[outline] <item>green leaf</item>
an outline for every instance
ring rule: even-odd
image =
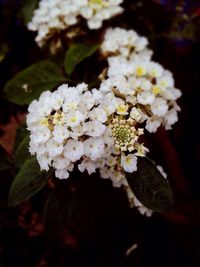
[[[38,163],[36,158],[31,158],[26,161],[23,165],[16,177],[15,177],[10,189],[8,201],[9,202],[9,206],[15,206],[28,199],[34,195],[39,191],[46,185],[48,180],[50,176],[50,172],[41,172],[40,167]]]
[[[28,133],[23,140],[21,142],[16,150],[15,155],[15,162],[17,167],[20,168],[21,168],[24,163],[27,159],[31,158],[31,156],[29,150],[29,144],[30,138]]]
[[[29,131],[27,129],[27,125],[24,123],[18,127],[16,131],[14,146],[14,151],[16,152],[17,149],[20,144],[27,135],[28,135]]]
[[[75,68],[80,62],[89,57],[96,51],[99,46],[98,44],[76,44],[72,46],[71,46],[66,53],[64,61],[64,66],[65,72],[69,75],[71,75]]]
[[[171,210],[173,206],[173,198],[171,189],[169,184],[165,178],[161,174],[157,168],[151,160],[147,158],[143,157],[138,157],[138,168],[137,172],[131,173],[127,173],[126,175],[128,182],[136,197],[143,205],[150,209],[154,211],[161,212],[165,212]]]
[[[64,78],[60,72],[60,70],[52,61],[44,60],[46,61],[41,61],[32,65],[18,73],[16,76],[7,83],[4,89],[5,94],[7,98],[10,102],[21,105],[28,104],[39,97],[42,92],[47,90],[51,90],[61,82]]]
[[[0,171],[4,171],[12,168],[13,166],[13,162],[12,160],[4,148],[0,145]]]
[[[72,189],[71,191],[71,187],[68,183],[68,181],[63,181],[62,179],[58,185],[50,192],[46,200],[44,208],[44,222],[46,230],[52,234],[53,232],[56,233],[62,232],[69,222],[71,217],[73,208],[75,201],[75,193]]]
[[[27,23],[30,22],[33,15],[33,13],[36,8],[38,4],[38,0],[24,0],[22,3],[22,7],[19,13],[19,17],[21,17],[24,21],[25,24],[29,24]]]

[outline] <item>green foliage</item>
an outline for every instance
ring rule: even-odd
[[[36,158],[32,158],[27,160],[26,160],[16,177],[15,177],[10,189],[9,196],[8,200],[9,206],[15,206],[28,199],[38,192],[39,191],[46,185],[48,180],[50,176],[50,173],[45,172],[41,172],[40,167],[38,163]]]
[[[8,100],[16,104],[21,105],[28,104],[39,97],[42,92],[46,90],[51,90],[61,82],[64,78],[59,69],[57,65],[52,62],[48,60],[44,60],[34,64],[23,70],[7,83],[4,89],[5,94]]]
[[[21,168],[25,161],[31,157],[30,152],[29,154],[29,149],[28,149],[30,138],[28,134],[25,137],[20,143],[16,150],[15,155],[15,159],[16,167]]]
[[[29,133],[29,130],[28,132],[27,127],[25,123],[24,123],[18,127],[16,131],[14,146],[14,151],[16,151],[18,147],[23,140]]]
[[[19,17],[21,17],[24,21],[25,24],[29,24],[27,23],[30,22],[33,15],[33,13],[37,6],[39,1],[37,0],[24,0],[22,3],[22,7],[19,13]]]
[[[161,212],[165,212],[171,210],[173,206],[173,198],[171,189],[168,183],[158,170],[152,161],[147,158],[143,157],[138,157],[138,171],[131,174],[127,174],[127,179],[129,184],[135,195],[142,204],[148,208],[154,211]]]
[[[64,61],[64,66],[65,72],[69,75],[71,75],[77,65],[85,59],[93,55],[99,46],[98,44],[76,44],[72,46],[71,46],[66,53]]]
[[[3,171],[10,169],[13,167],[13,162],[12,160],[4,148],[0,145],[0,172]]]

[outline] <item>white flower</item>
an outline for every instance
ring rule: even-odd
[[[38,154],[37,157],[37,159],[41,169],[42,170],[48,171],[49,169],[50,164],[51,166],[51,162],[52,158],[48,156],[50,155],[46,154]]]
[[[78,126],[72,128],[72,131],[69,132],[70,137],[73,139],[78,140],[79,137],[85,134],[85,130],[83,126],[82,125],[78,125]]]
[[[138,122],[140,122],[142,119],[144,115],[142,111],[141,110],[141,109],[133,107],[131,110],[130,114],[131,118],[132,118]]]
[[[148,80],[144,78],[140,78],[142,79],[138,79],[140,84],[139,83],[139,87],[143,88],[142,89],[142,90],[147,91],[149,91],[152,87],[152,83]]]
[[[142,215],[146,215],[147,217],[151,217],[153,212],[151,212],[153,211],[147,208],[134,196],[133,200],[134,202],[134,206],[137,207],[138,210]]]
[[[125,171],[131,173],[137,170],[137,157],[133,154],[128,154],[127,156],[123,155],[122,156],[121,160],[121,164]]]
[[[31,140],[30,138],[29,149],[29,151],[31,155],[36,155],[34,154],[40,155],[46,153],[46,143],[42,144],[40,143],[36,143],[32,138],[32,136],[30,136]]]
[[[65,157],[73,162],[77,161],[78,160],[83,156],[84,152],[84,150],[83,143],[80,141],[69,139],[71,140],[68,140],[64,148],[64,152],[63,152]]]
[[[181,94],[180,90],[179,90],[175,88],[168,88],[168,89],[162,92],[162,95],[165,99],[170,100],[177,100],[181,95]]]
[[[97,165],[96,167],[96,162],[94,162],[90,160],[85,159],[81,162],[82,163],[78,165],[78,169],[82,172],[84,172],[86,169],[89,175],[90,175],[96,171]]]
[[[67,88],[65,92],[65,95],[68,97],[65,97],[65,99],[62,108],[63,106],[63,111],[66,112],[70,112],[76,110],[80,100],[79,92],[80,91],[76,89],[72,87],[73,88]]]
[[[153,114],[158,116],[161,117],[165,115],[168,110],[168,108],[167,101],[164,99],[160,97],[157,97],[153,102],[152,104],[151,102],[151,110]]]
[[[129,107],[128,104],[124,103],[126,102],[124,101],[120,98],[116,98],[116,102],[115,100],[116,104],[115,103],[116,107],[116,110],[117,114],[122,115],[126,115],[129,113],[127,112]]]
[[[151,116],[153,117],[150,117],[147,119],[145,128],[151,133],[154,132],[156,132],[159,126],[161,125],[162,121],[159,117],[155,116]]]
[[[154,101],[155,97],[151,92],[147,91],[143,91],[143,92],[138,94],[137,97],[138,103],[145,105],[150,104],[152,104]]]
[[[90,158],[90,159],[94,161],[101,157],[103,155],[104,151],[104,143],[102,139],[100,138],[90,138],[83,142],[84,146],[84,151],[86,156]]]
[[[140,51],[144,49],[147,46],[148,42],[146,38],[144,37],[140,37],[135,31],[131,30],[126,30],[122,28],[116,27],[118,28],[109,28],[106,32],[104,39],[104,41],[101,47],[103,53],[115,53],[113,54],[119,53],[123,55],[125,57],[129,56],[131,52],[131,50],[135,49],[136,51]]]
[[[166,88],[170,88],[174,87],[174,80],[171,73],[168,71],[164,71],[163,75],[161,77],[157,78],[157,85],[163,89],[165,90]]]
[[[98,90],[94,88],[93,90],[92,88],[92,92],[93,98],[95,102],[95,104],[98,104],[103,98],[104,96],[101,91],[100,93],[100,90]]]
[[[55,172],[55,176],[60,179],[67,179],[69,177],[69,173],[68,170],[64,169],[58,170],[58,168]]]
[[[62,156],[57,156],[59,157],[54,158],[53,167],[58,170],[66,169],[70,164],[70,160]]]
[[[153,61],[149,63],[148,66],[147,71],[150,76],[154,78],[160,77],[162,75],[163,71],[163,67],[159,64],[155,62],[153,62]]]
[[[41,125],[31,134],[31,139],[32,139],[34,143],[39,143],[37,144],[41,143],[40,144],[44,143],[50,138],[51,134],[50,130],[46,127]]]
[[[80,110],[84,111],[88,111],[89,110],[94,106],[96,101],[94,100],[96,100],[93,95],[90,91],[88,91],[84,92],[81,96],[80,101],[81,101],[80,106]]]
[[[67,125],[71,127],[75,127],[79,125],[80,123],[80,122],[84,121],[85,117],[82,112],[81,112],[78,110],[74,111],[76,112],[70,112],[65,115],[64,120]]]
[[[114,170],[112,171],[111,171],[110,175],[111,175],[110,179],[112,180],[114,188],[115,187],[120,187],[122,185],[125,178],[125,175],[120,171]]]
[[[100,168],[100,172],[101,178],[105,179],[109,179],[112,175],[112,170],[109,168],[103,167],[105,168]]]
[[[107,120],[107,116],[106,112],[103,108],[97,107],[98,108],[93,108],[89,113],[89,115],[88,113],[90,119],[92,120],[96,120],[102,123],[105,123]]]
[[[175,110],[174,108],[170,110],[166,113],[164,118],[165,122],[165,128],[167,129],[171,129],[171,125],[172,125],[179,120],[178,119],[176,108]]]
[[[58,125],[57,124],[54,128],[54,129],[52,133],[53,134],[53,138],[56,142],[60,143],[64,143],[62,142],[69,137],[69,132],[66,126]]]
[[[57,142],[52,139],[50,139],[47,143],[47,151],[50,157],[54,157],[58,156],[62,153],[63,149],[63,144],[61,144]]]
[[[98,137],[102,136],[106,129],[106,126],[99,121],[95,120],[94,121],[90,121],[85,123],[84,128],[87,135],[94,137]]]

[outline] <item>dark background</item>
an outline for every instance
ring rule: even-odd
[[[31,199],[15,208],[7,208],[7,197],[10,184],[12,180],[12,172],[0,172],[0,266],[30,267],[55,266],[119,267],[124,266],[196,267],[200,265],[200,140],[200,115],[199,111],[200,103],[200,1],[189,1],[137,1],[131,0],[124,3],[126,10],[122,15],[108,22],[104,23],[104,27],[115,25],[134,29],[139,33],[148,37],[150,46],[154,52],[154,59],[173,72],[177,88],[181,89],[183,95],[179,101],[182,110],[179,116],[179,122],[174,125],[173,130],[166,132],[161,128],[155,135],[147,137],[151,150],[151,157],[164,168],[169,175],[169,180],[175,197],[175,211],[167,214],[155,214],[150,218],[143,217],[135,210],[130,210],[123,190],[113,188],[110,182],[102,180],[97,177],[82,176],[78,173],[73,175],[72,179],[65,181],[55,181]],[[16,128],[23,119],[27,107],[22,107],[9,103],[3,95],[3,88],[6,82],[16,73],[22,69],[48,56],[48,52],[38,48],[34,42],[34,33],[27,31],[23,19],[19,13],[25,1],[17,1],[5,0],[0,2],[0,55],[2,59],[0,63],[0,143],[8,153],[12,153],[12,146]],[[43,206],[49,192],[53,192],[52,196],[55,201],[51,214],[46,217],[45,228],[43,222]],[[125,251],[136,242],[139,247],[126,258]],[[87,59],[83,65],[88,63]]]

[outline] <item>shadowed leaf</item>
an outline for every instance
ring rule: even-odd
[[[96,51],[99,45],[97,44],[76,44],[69,48],[69,49],[66,53],[64,61],[64,65],[65,71],[68,75],[71,75],[75,68],[80,62],[89,57]]]
[[[28,148],[29,146],[29,144],[30,138],[28,133],[23,140],[22,140],[17,149],[15,153],[15,161],[16,165],[18,168],[22,167],[22,166],[27,159],[31,158],[31,156]]]
[[[27,160],[26,160],[16,177],[15,177],[10,189],[9,196],[9,206],[15,206],[28,199],[34,195],[39,191],[46,185],[48,180],[50,176],[50,172],[41,172],[40,167],[38,163],[36,158],[32,158]]]
[[[60,70],[52,61],[44,60],[46,61],[41,61],[32,65],[18,73],[15,77],[8,82],[5,87],[4,90],[6,96],[9,101],[17,104],[22,105],[28,104],[39,97],[42,92],[47,90],[51,90],[63,80],[64,78],[60,72]]]
[[[147,158],[143,157],[138,157],[138,168],[137,172],[131,173],[132,174],[127,173],[126,176],[129,184],[135,195],[142,204],[148,208],[154,211],[161,212],[165,212],[171,210],[173,206],[173,198],[171,189],[169,184],[165,178],[161,174],[156,167],[152,161]]]

